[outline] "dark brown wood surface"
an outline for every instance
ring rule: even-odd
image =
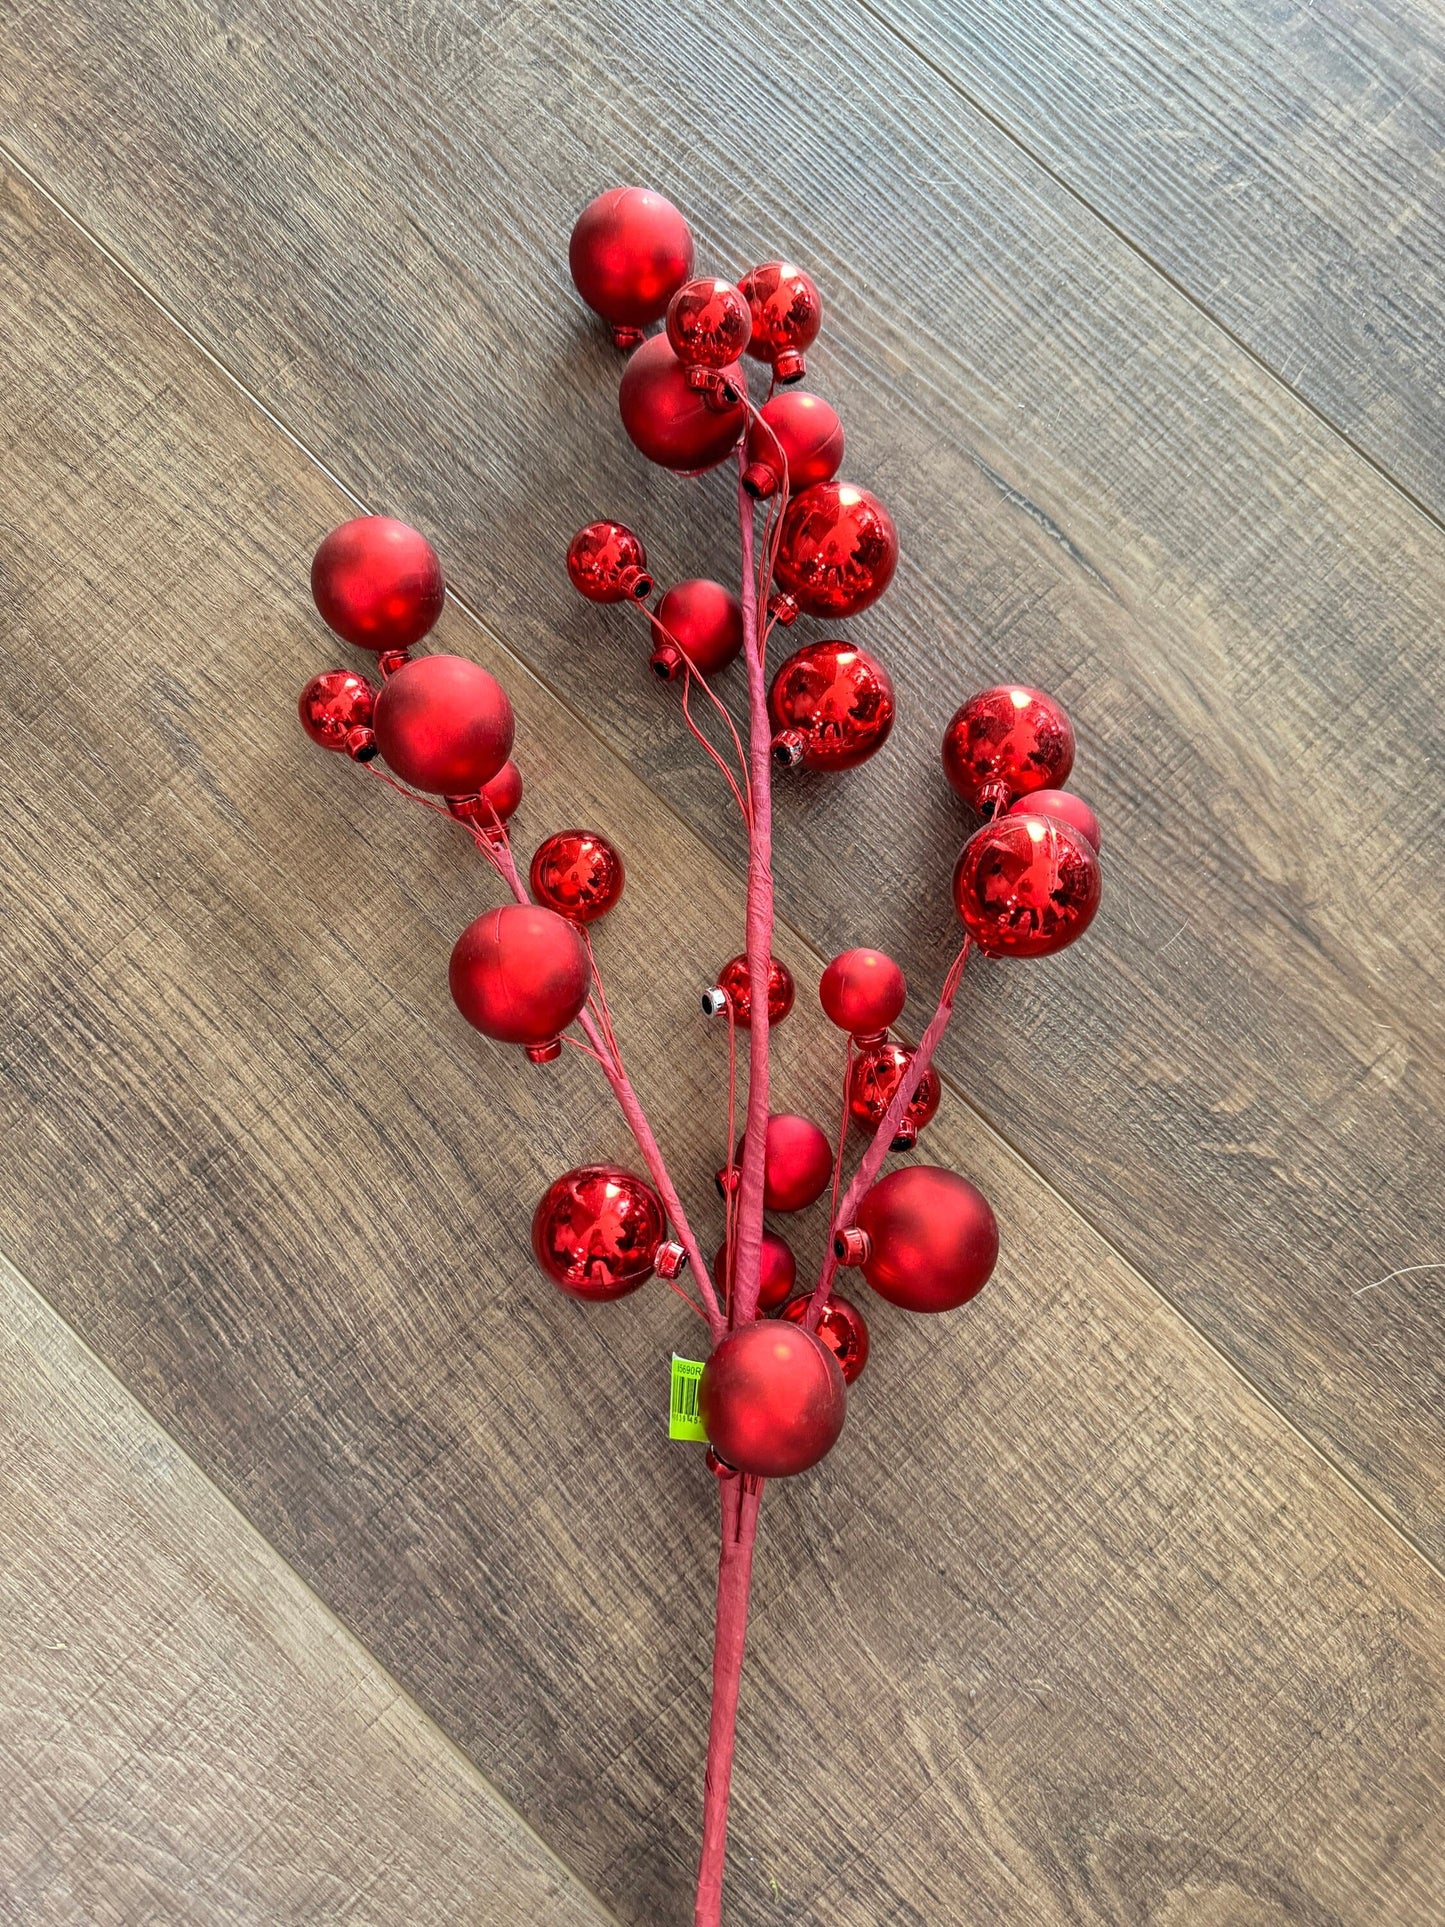
[[[62,214],[10,171],[0,194],[7,725],[1,958],[10,995],[0,1039],[0,1224],[31,1280],[586,1883],[629,1922],[686,1919],[702,1745],[714,1494],[698,1452],[663,1440],[666,1357],[701,1328],[659,1287],[597,1317],[542,1288],[525,1251],[529,1208],[548,1175],[624,1141],[585,1061],[535,1070],[467,1033],[444,993],[446,949],[489,892],[459,837],[297,736],[293,690],[334,652],[303,592],[312,545],[348,508],[335,486]],[[947,1325],[875,1309],[876,1351],[841,1445],[816,1477],[769,1493],[743,1716],[730,1893],[735,1921],[1430,1920],[1444,1870],[1435,1813],[1445,1748],[1444,1584],[1413,1548],[956,1092],[930,1132],[931,1154],[973,1174],[998,1205],[1006,1255],[979,1304]],[[696,1012],[696,988],[734,940],[740,893],[726,862],[529,672],[498,627],[450,609],[437,636],[503,675],[518,707],[527,837],[563,820],[594,821],[624,838],[631,884],[599,944],[641,1083],[704,1223],[721,1142],[719,1041]],[[819,955],[787,935],[801,1006],[779,1035],[781,1089],[822,1112],[834,1069],[813,996]],[[660,743],[666,710],[635,665],[634,713]],[[581,662],[574,675],[622,682],[621,646]]]
[[[981,970],[944,1060],[981,1112],[1074,1207],[1404,1528],[1439,1553],[1445,1190],[1438,1182],[1445,1081],[1437,962],[1445,905],[1438,680],[1445,534],[876,19],[851,7],[778,6],[759,18],[716,9],[615,4],[483,13],[441,0],[406,7],[137,4],[60,1],[14,25],[1,78],[19,151],[208,346],[361,497],[431,528],[456,585],[574,714],[735,865],[739,849],[706,774],[641,671],[638,636],[570,599],[557,564],[570,530],[596,511],[622,513],[646,533],[662,576],[728,566],[726,486],[645,475],[617,429],[611,358],[566,284],[564,235],[580,201],[603,182],[637,175],[669,188],[694,217],[704,261],[735,266],[780,244],[817,267],[832,319],[814,374],[848,418],[851,474],[880,487],[903,528],[904,564],[886,602],[853,625],[895,668],[902,720],[884,756],[845,785],[800,784],[784,814],[779,869],[784,915],[822,949],[869,936],[899,950],[919,987],[936,983],[954,939],[946,879],[964,825],[937,775],[936,739],[956,699],[1001,674],[1059,689],[1081,729],[1080,780],[1108,824],[1107,906],[1086,947],[1046,966]]]

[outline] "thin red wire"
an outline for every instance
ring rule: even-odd
[[[841,1121],[832,1182],[829,1222],[830,1227],[836,1219],[837,1203],[850,1118],[849,1102],[853,1053],[853,1041],[850,1034],[846,1043]]]

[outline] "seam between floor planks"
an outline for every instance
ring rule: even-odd
[[[1090,1230],[1124,1271],[1129,1273],[1217,1358],[1250,1394],[1432,1571],[1445,1579],[1445,1570],[1402,1520],[1394,1515],[1259,1385],[1198,1321],[1133,1261],[1088,1214],[1055,1186],[981,1107],[940,1070],[945,1088],[1070,1215]],[[0,139],[0,159],[120,274],[215,370],[319,472],[361,511],[371,512],[369,504],[206,344],[153,289]],[[593,739],[611,763],[622,759],[586,714],[576,708],[569,691],[554,686],[506,643],[466,599],[448,586],[447,595],[498,651],[515,663],[517,670],[556,700]],[[1311,413],[1433,524],[1438,519],[1301,396]],[[692,840],[697,834],[664,791],[656,789],[641,771],[632,772]],[[784,917],[775,918],[807,955],[824,962],[821,950]],[[950,88],[974,106],[968,95],[920,52],[917,57],[948,82]],[[1237,344],[1278,384],[1296,393],[1244,344]],[[1174,287],[1177,283],[1122,235],[1140,259]],[[1200,313],[1234,341],[1232,333],[1180,289]],[[1026,154],[1029,150],[980,106],[983,114]],[[742,873],[720,849],[713,854],[741,881]],[[1059,182],[1091,215],[1096,212],[1064,181]],[[856,0],[870,18],[876,18],[866,0]],[[914,51],[910,43],[890,26],[888,30]]]

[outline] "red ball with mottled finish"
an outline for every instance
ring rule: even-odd
[[[699,1386],[699,1410],[712,1448],[726,1464],[758,1477],[785,1477],[799,1474],[819,1462],[836,1442],[845,1421],[847,1396],[844,1377],[830,1350],[816,1336],[797,1325],[770,1319],[742,1327],[723,1340],[707,1360]]]
[[[1039,957],[1054,954],[1081,936],[1093,921],[1101,898],[1102,880],[1098,854],[1080,831],[1056,818],[1010,813],[985,824],[965,845],[954,871],[953,888],[955,906],[963,924],[985,954],[994,957]]]
[[[400,521],[384,516],[363,516],[344,523],[330,533],[316,550],[311,569],[312,594],[319,612],[333,630],[355,646],[376,652],[409,648],[421,640],[436,623],[444,603],[444,583],[440,562],[432,546],[419,531]]]
[[[717,983],[727,994],[735,1023],[744,1028],[751,1028],[752,1008],[751,977],[745,952],[729,960],[718,974]],[[769,965],[767,996],[768,1024],[772,1026],[783,1020],[794,1007],[795,985],[791,973],[780,960],[772,958]]]
[[[950,1170],[924,1165],[910,1165],[895,1171],[869,1188],[856,1214],[856,1226],[866,1234],[870,1250],[861,1268],[869,1285],[883,1297],[906,1310],[929,1313],[953,1309],[977,1295],[993,1271],[999,1248],[997,1223],[988,1202],[972,1183]]]
[[[757,359],[770,363],[776,381],[789,385],[805,375],[805,351],[818,336],[822,317],[821,299],[812,278],[791,263],[776,261],[758,265],[744,276],[739,285],[751,311],[751,337],[747,352]]]
[[[867,1361],[870,1341],[868,1327],[861,1311],[840,1293],[831,1293],[825,1302],[817,1328],[817,1337],[835,1357],[846,1384],[851,1386],[861,1374]],[[782,1314],[786,1320],[801,1324],[807,1316],[811,1299],[803,1295],[786,1307]]]
[[[848,1092],[850,1115],[859,1123],[874,1129],[882,1120],[912,1062],[915,1050],[899,1041],[886,1041],[866,1047],[855,1057],[850,1074]],[[903,1114],[913,1137],[935,1116],[941,1099],[941,1083],[937,1072],[930,1064]]]
[[[759,412],[761,419],[753,422],[748,434],[747,463],[742,476],[743,485],[755,499],[768,499],[783,485],[785,460],[790,495],[833,478],[841,465],[845,444],[842,423],[833,408],[821,398],[801,390],[787,389],[773,396]]]
[[[703,277],[686,282],[672,297],[666,314],[666,334],[675,354],[686,367],[717,371],[735,362],[748,346],[751,334],[751,315],[748,303],[736,286],[719,277]]]
[[[468,659],[442,653],[409,661],[386,680],[376,700],[373,723],[381,756],[398,777],[418,789],[445,796],[474,794],[501,769],[511,751],[514,727],[513,711],[503,688],[489,673]]]
[[[774,578],[783,594],[769,605],[785,621],[799,610],[820,618],[848,617],[868,607],[884,593],[894,574],[898,558],[898,536],[891,518],[881,503],[866,490],[847,482],[828,481],[806,488],[789,503],[780,533]]]
[[[603,605],[646,599],[654,587],[642,542],[627,526],[605,519],[588,524],[578,531],[569,545],[566,562],[571,583],[583,597]]]
[[[758,1306],[762,1312],[771,1312],[782,1306],[792,1293],[796,1280],[796,1261],[790,1246],[782,1237],[764,1229],[761,1245]],[[725,1295],[731,1258],[729,1245],[725,1241],[714,1258],[714,1279],[720,1295]]]
[[[1038,790],[1061,788],[1073,765],[1075,745],[1072,726],[1062,706],[1053,697],[1025,685],[1002,685],[979,692],[959,707],[944,732],[942,755],[945,773],[952,788],[966,802],[978,809],[1005,807],[1015,798]]]
[[[742,436],[747,420],[744,404],[719,402],[689,385],[686,368],[678,359],[664,335],[647,340],[630,359],[619,388],[619,405],[623,424],[630,439],[647,459],[674,471],[691,474],[708,470],[726,458]],[[720,373],[742,393],[746,393],[746,379],[740,366],[733,364]]]
[[[613,1301],[639,1288],[653,1273],[657,1252],[665,1234],[665,1213],[658,1195],[642,1179],[617,1166],[597,1165],[569,1170],[546,1190],[535,1211],[532,1226],[532,1247],[542,1269],[566,1294],[592,1302]]]
[[[1011,804],[1008,813],[1041,816],[1067,823],[1085,837],[1097,854],[1101,851],[1101,831],[1096,813],[1083,798],[1072,792],[1060,789],[1042,789],[1034,791]]]
[[[377,753],[372,723],[376,691],[366,677],[345,669],[333,669],[313,677],[302,690],[298,704],[299,719],[307,737],[325,749],[348,754],[363,762]]]
[[[620,899],[626,883],[622,857],[609,840],[597,832],[582,828],[553,833],[538,846],[530,865],[531,894],[550,909],[575,924],[588,924],[607,914]]]
[[[859,947],[840,953],[824,970],[819,986],[820,1001],[830,1022],[856,1037],[871,1036],[884,1032],[895,1022],[905,1006],[906,990],[904,974],[893,958],[871,948]]]
[[[453,949],[449,971],[450,992],[463,1016],[478,1030],[498,1041],[538,1048],[552,1042],[581,1012],[591,987],[591,967],[587,948],[574,925],[545,906],[510,904],[484,913],[464,930]]]
[[[723,585],[707,578],[687,579],[668,588],[651,617],[655,645],[651,661],[656,674],[670,681],[682,670],[684,655],[702,676],[711,677],[735,661],[742,651],[744,639],[742,604],[737,595]]]
[[[585,303],[611,325],[617,346],[632,347],[642,340],[642,329],[663,315],[675,291],[687,280],[693,266],[693,241],[685,220],[673,204],[651,190],[620,186],[597,196],[582,213],[572,231],[568,261],[574,282]]]
[[[774,1114],[769,1119],[766,1142],[764,1203],[767,1209],[785,1212],[801,1210],[814,1203],[827,1187],[832,1176],[833,1154],[827,1136],[815,1122],[799,1114]],[[734,1164],[741,1168],[746,1132],[739,1141]]]
[[[768,705],[773,728],[772,751],[775,761],[786,768],[800,764],[809,770],[838,771],[854,768],[873,756],[888,738],[895,716],[895,699],[891,678],[878,660],[859,647],[840,640],[826,639],[806,644],[780,665],[769,692]]]

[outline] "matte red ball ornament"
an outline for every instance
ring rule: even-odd
[[[883,594],[893,577],[898,557],[898,538],[892,519],[881,503],[867,491],[847,482],[827,481],[805,489],[789,503],[780,532],[775,578],[780,591],[770,599],[769,608],[784,624],[793,620],[799,611],[822,618],[848,617],[868,607]]]
[[[846,1385],[832,1352],[815,1335],[792,1323],[768,1320],[744,1326],[723,1340],[706,1362],[699,1386],[699,1410],[713,1450],[728,1464],[757,1477],[788,1477],[803,1472],[820,1461],[838,1439],[846,1414]]]
[[[478,1030],[497,1041],[538,1048],[552,1044],[583,1009],[591,986],[591,965],[586,945],[574,925],[546,906],[511,904],[483,913],[463,931],[453,950],[448,971],[451,994],[463,1016]]]
[[[766,1313],[776,1310],[784,1304],[792,1293],[796,1280],[796,1261],[790,1246],[783,1238],[765,1229],[762,1235],[760,1262],[759,1309]],[[725,1241],[715,1256],[713,1276],[721,1297],[725,1294],[730,1262],[730,1246]]]
[[[455,818],[491,835],[500,836],[500,828],[514,813],[521,801],[523,786],[521,774],[516,764],[509,760],[496,775],[485,784],[480,792],[467,796],[450,796],[446,799],[449,812]]]
[[[712,677],[740,656],[744,639],[742,603],[736,594],[712,579],[687,579],[668,588],[652,615],[654,646],[650,664],[661,679],[673,680],[683,671],[685,656],[703,677]]]
[[[768,1123],[765,1154],[764,1202],[766,1209],[785,1212],[802,1210],[817,1200],[829,1184],[832,1174],[833,1154],[827,1136],[815,1122],[798,1114],[772,1114]],[[746,1132],[739,1140],[734,1165],[741,1168]]]
[[[860,947],[843,952],[828,964],[819,983],[819,997],[826,1015],[833,1024],[857,1038],[880,1036],[899,1018],[906,1000],[906,984],[902,970],[892,958],[872,948]]]
[[[751,337],[747,352],[771,365],[776,381],[788,385],[801,379],[805,372],[804,350],[811,346],[820,331],[822,313],[821,299],[812,278],[791,263],[777,261],[760,264],[745,275],[739,285],[751,311]]]
[[[958,709],[945,730],[942,755],[946,777],[957,794],[976,809],[993,810],[1007,806],[1015,798],[1042,789],[1060,789],[1072,768],[1075,748],[1072,726],[1062,706],[1051,696],[1023,685],[1002,685],[975,694]]]
[[[587,599],[604,605],[646,599],[652,592],[654,582],[648,571],[645,551],[641,540],[627,526],[608,520],[600,520],[582,527],[570,542],[566,558],[569,577],[574,587]]]
[[[673,204],[651,190],[623,186],[600,194],[583,212],[572,231],[568,260],[574,282],[585,303],[610,324],[617,346],[631,349],[641,342],[643,329],[663,315],[675,291],[687,280],[693,266],[693,241],[685,220]]]
[[[588,924],[607,914],[617,904],[625,887],[625,870],[620,854],[607,838],[595,831],[576,829],[553,833],[538,846],[530,865],[530,882],[533,896],[559,915],[576,924]]]
[[[747,418],[743,403],[729,404],[689,386],[687,371],[663,334],[647,340],[631,357],[619,387],[619,408],[628,437],[647,459],[669,469],[688,474],[703,472],[723,460],[741,438]],[[725,381],[745,394],[746,379],[736,362],[721,371]]]
[[[785,460],[790,495],[834,478],[844,455],[844,432],[839,418],[827,401],[799,389],[784,389],[765,404],[749,430],[743,485],[755,499],[768,499],[783,485]]]
[[[563,1291],[576,1298],[597,1302],[615,1300],[639,1288],[652,1274],[665,1232],[665,1213],[656,1192],[638,1176],[613,1165],[596,1165],[570,1170],[551,1185],[537,1205],[532,1224],[532,1247],[542,1269]]]
[[[1071,791],[1056,789],[1042,789],[1034,791],[1011,804],[1009,813],[1041,816],[1067,823],[1086,838],[1097,854],[1101,852],[1101,831],[1096,813],[1084,799]]]
[[[752,328],[749,304],[736,286],[718,277],[703,277],[686,282],[672,297],[666,316],[666,336],[679,360],[700,378],[692,385],[707,388],[713,386],[720,371],[736,361],[748,346]]]
[[[867,1361],[869,1349],[869,1334],[866,1322],[860,1310],[841,1294],[833,1293],[826,1299],[815,1334],[835,1358],[846,1384],[851,1386],[861,1374]],[[790,1322],[802,1324],[807,1316],[811,1300],[807,1296],[796,1299],[781,1315]]]
[[[857,646],[839,640],[821,640],[807,644],[779,666],[767,701],[773,727],[772,752],[775,761],[785,768],[800,765],[811,770],[838,771],[853,768],[870,758],[885,742],[894,723],[895,701],[891,679],[879,661]]]
[[[725,992],[736,1024],[750,1029],[752,1018],[751,978],[746,954],[741,954],[729,960],[718,974],[717,986]],[[795,1001],[795,984],[791,973],[780,960],[772,958],[769,965],[767,993],[767,1014],[770,1027],[782,1021],[792,1009]]]
[[[1082,833],[1060,819],[1011,813],[985,824],[965,845],[956,865],[953,881],[954,903],[963,924],[985,954],[994,957],[1037,957],[1054,954],[1081,936],[1094,918],[1100,902],[1102,882],[1098,855]]]
[[[856,1226],[867,1241],[862,1273],[871,1287],[889,1301],[909,1311],[938,1312],[955,1308],[975,1296],[993,1272],[999,1249],[997,1222],[985,1197],[969,1180],[940,1167],[913,1164],[892,1172],[868,1189],[857,1211]]]
[[[338,526],[323,540],[312,561],[311,584],[316,607],[328,625],[352,645],[376,652],[407,649],[422,639],[436,623],[444,603],[444,583],[440,561],[430,543],[415,529],[390,517],[365,515]]]
[[[360,761],[368,761],[378,753],[372,723],[376,692],[367,678],[349,670],[333,669],[313,677],[302,690],[298,704],[299,719],[309,739],[328,750],[345,753]]]
[[[855,1057],[849,1077],[849,1109],[852,1117],[867,1128],[877,1129],[912,1062],[915,1051],[903,1043],[889,1040],[866,1047]],[[898,1150],[909,1148],[937,1112],[941,1096],[941,1083],[937,1072],[929,1065],[907,1107],[891,1148]]]
[[[386,680],[376,700],[373,724],[381,757],[400,779],[418,789],[445,796],[473,795],[503,767],[512,747],[514,722],[511,704],[497,680],[470,659],[440,653],[413,659]]]

